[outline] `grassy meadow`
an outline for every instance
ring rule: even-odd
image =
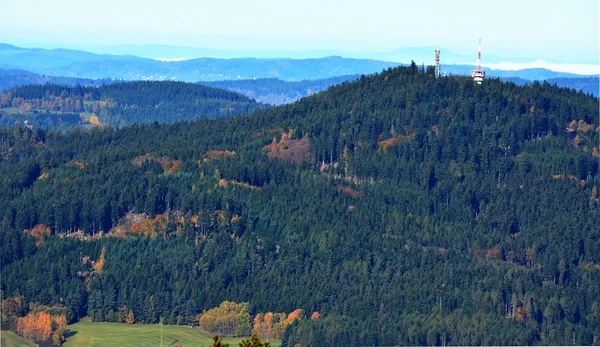
[[[158,325],[153,325],[113,323],[104,323],[80,322],[70,326],[67,341],[64,345],[69,347],[76,346],[86,346],[90,347],[97,346],[107,347],[116,346],[122,347],[131,346],[161,346],[161,327]],[[162,326],[162,346],[169,347],[174,347],[180,345],[183,347],[190,346],[208,346],[212,344],[212,334],[206,333],[201,331],[197,328],[190,328],[186,326]],[[241,342],[242,338],[224,338],[222,342],[230,344],[231,347],[237,347],[239,342]],[[280,346],[280,340],[270,340],[272,346],[276,347]]]
[[[0,338],[1,344],[0,342],[1,347],[33,347],[37,345],[19,337],[14,332],[6,330],[2,330],[0,333]]]

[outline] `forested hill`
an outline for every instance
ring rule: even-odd
[[[434,78],[432,70],[424,71],[412,65],[347,82],[295,103],[247,115],[166,125],[133,125],[122,129],[102,128],[61,133],[17,128],[0,130],[0,205],[2,229],[2,293],[5,298],[22,298],[22,304],[67,305],[74,320],[88,315],[93,321],[121,321],[129,309],[137,322],[176,324],[192,323],[196,315],[225,301],[250,302],[250,313],[303,311],[320,313],[316,319],[304,318],[286,327],[282,345],[468,345],[593,344],[600,338],[600,229],[598,158],[598,98],[544,84],[522,87],[489,78],[479,87],[469,77]]]
[[[250,113],[267,107],[244,96],[233,92],[184,82],[141,82],[114,83],[98,87],[88,86],[64,86],[52,84],[40,85],[28,85],[14,88],[0,95],[0,125],[11,125],[17,122],[26,123],[35,127],[48,127],[52,128],[86,124],[101,125],[109,125],[119,127],[136,123],[170,123],[178,121],[186,121],[202,118],[213,118]]]

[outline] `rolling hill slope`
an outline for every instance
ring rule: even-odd
[[[598,161],[598,99],[543,83],[524,87],[491,79],[478,86],[469,77],[434,78],[432,69],[424,71],[414,65],[389,70],[334,87],[294,103],[241,116],[163,125],[135,125],[116,130],[109,128],[60,133],[19,129],[0,130],[0,209],[2,216],[2,290],[5,297],[23,296],[24,303],[37,302],[46,305],[65,305],[78,317],[89,316],[95,321],[115,320],[115,312],[129,307],[139,322],[193,322],[196,315],[226,300],[250,302],[253,312],[288,312],[296,308],[321,313],[317,319],[304,318],[287,327],[281,345],[482,345],[591,344],[600,336],[599,306],[600,280],[600,215]]]
[[[155,82],[139,81],[106,84],[99,87],[78,85],[74,86],[63,86],[51,84],[41,85],[26,85],[12,89],[0,95],[0,124],[7,126],[17,122],[35,127],[56,128],[64,128],[72,126],[107,125],[120,127],[131,124],[140,124],[156,122],[167,123],[205,118],[227,117],[232,115],[249,113],[268,107],[239,94],[225,90],[181,82]]]

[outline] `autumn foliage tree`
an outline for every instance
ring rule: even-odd
[[[98,260],[94,262],[93,263],[93,267],[96,272],[96,273],[101,274],[102,272],[105,261],[105,248],[102,248],[101,254]]]
[[[125,322],[128,324],[133,324],[135,322],[135,318],[134,314],[132,310],[129,310],[129,312],[125,318]]]
[[[248,303],[238,303],[227,301],[223,301],[219,307],[207,311],[202,314],[198,315],[196,319],[201,329],[205,331],[222,335],[237,336],[245,336],[249,335],[251,331],[251,327]]]
[[[66,341],[66,337],[65,335],[68,329],[67,326],[67,319],[64,314],[59,316],[52,316],[52,327],[53,331],[52,338],[54,345],[60,345]]]
[[[164,235],[167,225],[167,219],[166,215],[159,214],[152,218],[146,218],[132,225],[129,232],[133,235],[142,235],[153,238],[159,235],[157,233],[161,233]]]
[[[253,333],[262,338],[281,339],[284,333],[286,328],[296,320],[301,318],[303,311],[300,309],[296,309],[288,315],[284,313],[276,313],[268,312],[264,314],[259,313],[255,316],[253,328]]]
[[[47,341],[52,334],[52,319],[49,313],[43,312],[39,312],[34,314],[30,313],[26,316],[22,318],[19,318],[17,326],[17,332],[22,336],[28,339],[39,341]]]
[[[32,236],[36,238],[37,242],[36,241],[36,246],[40,246],[44,243],[45,239],[51,236],[51,229],[45,225],[43,224],[39,224],[32,227],[34,228],[28,229],[24,229],[24,233]]]
[[[21,307],[22,297],[16,298],[8,298],[3,301],[3,306],[7,309],[6,313],[13,315],[13,319],[16,318],[16,329],[17,333],[27,339],[42,342],[49,342],[50,338],[55,345],[60,345],[66,341],[66,335],[69,320],[73,318],[73,313],[70,309],[63,305],[45,306],[34,303],[29,303],[29,312],[25,317],[15,318],[23,311]],[[3,315],[5,313],[3,308]]]
[[[273,326],[275,321],[278,321],[286,314],[282,313],[277,313],[273,314],[272,311],[264,314],[259,313],[255,316],[254,320],[253,329],[253,333],[263,338],[273,338]]]

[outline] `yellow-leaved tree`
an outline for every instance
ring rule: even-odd
[[[217,334],[231,336],[246,336],[250,335],[252,327],[249,312],[249,303],[238,303],[227,301],[223,301],[219,307],[206,311],[195,318],[201,330]]]

